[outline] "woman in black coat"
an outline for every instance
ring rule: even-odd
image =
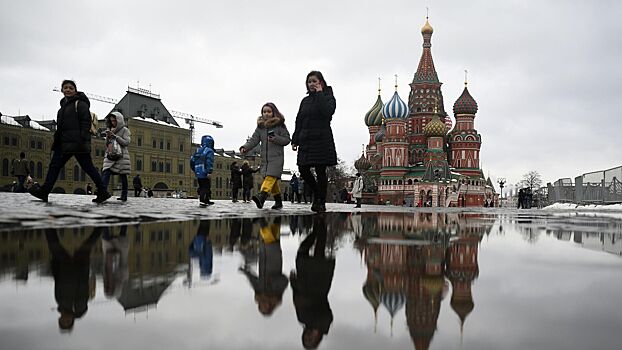
[[[337,165],[337,156],[331,126],[332,117],[336,108],[336,101],[333,95],[332,87],[328,86],[321,72],[313,71],[307,75],[306,84],[308,95],[301,102],[297,116],[295,129],[292,139],[292,150],[298,151],[297,162],[301,176],[304,180],[306,185],[313,191],[313,203],[311,209],[316,212],[326,212],[325,204],[328,181],[326,171],[326,167]],[[317,180],[311,172],[311,168],[315,169]]]
[[[253,187],[254,183],[253,174],[259,171],[260,168],[254,169],[250,166],[248,161],[244,161],[241,168],[243,184],[242,186],[243,190],[243,200],[245,203],[250,202],[251,198],[251,191]]]
[[[232,201],[234,202],[238,202],[237,197],[238,191],[242,186],[242,172],[240,168],[237,164],[237,162],[233,162],[230,167],[231,175]]]

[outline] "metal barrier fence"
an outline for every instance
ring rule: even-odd
[[[581,204],[603,204],[622,203],[622,166],[618,166],[607,170],[591,172],[575,177],[574,185],[571,178],[566,178],[560,179],[551,184],[547,183],[548,203],[563,202],[571,202]]]

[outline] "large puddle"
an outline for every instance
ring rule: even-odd
[[[0,232],[0,348],[7,349],[299,349],[303,348],[340,349],[614,349],[621,348],[622,310],[620,303],[622,287],[622,219],[571,214],[541,215],[462,213],[331,213],[318,215],[157,223],[135,225]]]

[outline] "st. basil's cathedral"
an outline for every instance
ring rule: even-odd
[[[376,102],[364,117],[370,135],[365,154],[355,162],[355,166],[365,177],[364,201],[371,203],[386,203],[413,206],[461,206],[497,206],[498,197],[490,180],[485,178],[480,167],[481,136],[475,128],[474,120],[479,106],[469,92],[466,85],[461,95],[454,103],[453,110],[456,122],[454,128],[451,118],[445,111],[441,87],[431,54],[431,38],[434,30],[427,19],[421,30],[423,38],[423,52],[413,79],[407,105],[399,96],[396,83],[396,91],[387,103],[383,103],[379,92]]]

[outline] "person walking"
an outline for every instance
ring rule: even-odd
[[[17,178],[17,186],[14,190],[14,192],[26,192],[26,188],[25,188],[24,184],[28,176],[30,176],[31,171],[28,164],[28,161],[25,156],[25,153],[22,151],[19,156],[19,159],[14,159],[12,162],[11,174]]]
[[[48,195],[52,190],[61,170],[68,160],[75,157],[80,166],[89,176],[93,181],[97,189],[97,197],[92,201],[99,204],[111,197],[103,183],[101,176],[93,164],[91,153],[91,135],[90,130],[92,119],[89,109],[90,101],[83,92],[78,92],[75,82],[70,80],[64,80],[61,85],[61,90],[64,95],[60,102],[61,106],[57,114],[57,124],[53,143],[51,148],[53,152],[44,184],[38,188],[34,186],[29,190],[30,194],[44,202],[48,202]]]
[[[142,183],[140,176],[140,174],[137,174],[133,179],[133,185],[135,192],[135,197],[140,197],[140,194],[141,196],[143,186]]]
[[[86,194],[88,195],[92,195],[92,187],[90,183],[87,183],[86,190]]]
[[[305,182],[305,186],[313,191],[313,201],[311,209],[316,212],[326,212],[325,204],[326,200],[328,181],[326,170],[328,166],[333,166],[337,164],[337,156],[331,126],[332,118],[336,108],[336,101],[331,87],[326,82],[321,72],[312,70],[306,77],[307,96],[302,99],[296,119],[296,125],[292,140],[292,149],[297,152],[297,163],[301,175]],[[317,178],[311,173],[311,168],[314,168]]]
[[[127,177],[130,173],[131,169],[131,164],[128,146],[131,141],[131,131],[125,126],[124,117],[120,112],[111,112],[105,119],[107,128],[106,133],[106,151],[103,162],[102,180],[105,188],[107,189],[111,175],[115,174],[119,176],[122,185],[121,196],[117,199],[123,201],[127,201],[128,191],[128,182]]]
[[[204,207],[215,204],[211,200],[211,176],[213,169],[215,155],[214,154],[214,141],[212,137],[208,135],[203,135],[201,141],[201,146],[197,148],[196,152],[193,155],[190,160],[190,167],[197,177],[200,206]]]
[[[251,191],[254,185],[253,174],[259,171],[260,168],[254,169],[250,166],[248,161],[245,160],[241,168],[242,176],[243,200],[244,203],[250,203],[251,199]]]
[[[238,163],[234,161],[230,166],[231,189],[232,201],[233,203],[238,202],[237,198],[239,189],[242,187],[242,172],[240,168],[237,164]]]
[[[257,120],[257,126],[253,134],[250,138],[239,150],[243,154],[252,149],[261,143],[261,148],[260,152],[262,156],[261,173],[264,178],[260,193],[252,198],[258,208],[263,208],[264,203],[270,193],[273,195],[275,202],[271,209],[281,209],[283,206],[279,182],[283,170],[284,160],[284,147],[290,143],[290,135],[285,125],[285,119],[276,106],[272,103],[268,102],[262,106],[261,115]]]
[[[294,172],[290,181],[291,193],[291,203],[295,203],[296,198],[298,203],[300,203],[300,197],[298,192],[299,188],[299,182],[298,178]]]
[[[361,208],[361,203],[363,187],[364,187],[363,180],[363,179],[360,173],[356,173],[357,178],[356,179],[353,185],[352,192],[352,197],[356,199],[356,204],[355,208]]]
[[[300,202],[301,197],[305,205],[308,202],[307,197],[307,187],[305,186],[305,182],[303,178],[301,176],[299,179],[299,189],[298,196],[299,194],[299,199],[298,203],[300,203]]]

